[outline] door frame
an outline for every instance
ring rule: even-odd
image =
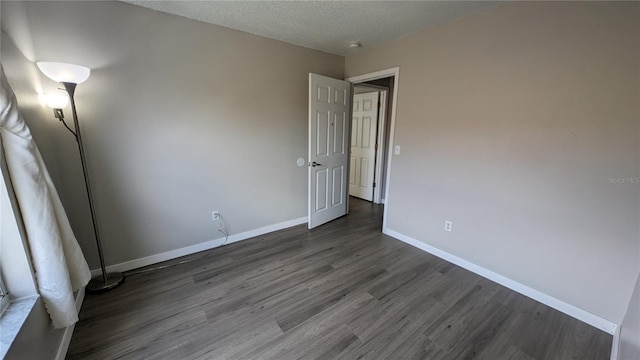
[[[392,99],[391,120],[389,131],[389,144],[387,154],[385,188],[384,192],[385,204],[383,214],[383,233],[387,226],[388,211],[390,200],[390,196],[389,192],[391,179],[391,170],[393,154],[393,149],[395,145],[394,139],[397,108],[397,103],[399,83],[399,75],[400,67],[391,68],[349,77],[345,79],[347,81],[354,85],[383,78],[392,77],[394,78]],[[350,102],[354,102],[352,98]]]

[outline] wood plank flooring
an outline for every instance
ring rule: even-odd
[[[192,262],[158,270],[128,275],[124,284],[108,293],[86,296],[66,359],[472,359],[609,359],[613,337],[590,326],[447,262],[416,249],[381,233],[382,206],[351,198],[351,214],[311,231],[299,226],[175,260]]]

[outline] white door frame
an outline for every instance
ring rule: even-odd
[[[390,199],[389,188],[390,190],[391,172],[392,161],[393,155],[395,126],[397,110],[397,102],[399,83],[399,67],[395,67],[387,69],[355,76],[349,77],[345,80],[354,84],[354,85],[383,78],[390,77],[394,78],[393,94],[392,103],[391,122],[389,132],[389,143],[387,156],[386,169],[385,194],[385,203],[383,217],[383,232],[387,227],[387,216]]]
[[[383,164],[385,143],[387,110],[388,90],[380,90],[380,102],[378,120],[378,128],[377,141],[378,147],[376,151],[375,178],[376,184],[373,201],[379,205],[382,201],[382,196],[381,181]]]

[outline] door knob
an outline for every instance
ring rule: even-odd
[[[314,161],[311,163],[311,164],[312,167],[321,166],[323,165]]]

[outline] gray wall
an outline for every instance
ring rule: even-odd
[[[346,57],[345,76],[353,76],[393,67],[400,66],[398,105],[394,144],[402,145],[402,154],[393,158],[388,203],[388,228],[426,243],[620,325],[632,292],[638,271],[638,195],[640,185],[629,182],[621,184],[609,183],[609,178],[635,178],[639,177],[639,123],[640,3],[561,2],[517,2],[497,7]],[[444,220],[453,220],[453,233],[443,230]]]
[[[38,91],[54,91],[57,85],[38,73],[33,62],[43,60],[77,63],[93,68],[88,82],[78,86],[76,97],[108,265],[118,263],[205,242],[222,236],[211,219],[211,210],[219,210],[225,218],[229,231],[234,234],[306,216],[307,168],[296,166],[296,158],[307,156],[307,81],[309,72],[343,78],[344,58],[118,2],[2,2],[2,60],[9,80],[15,89],[23,112],[43,153],[70,217],[71,223],[92,268],[98,266],[75,142],[37,99]]]

